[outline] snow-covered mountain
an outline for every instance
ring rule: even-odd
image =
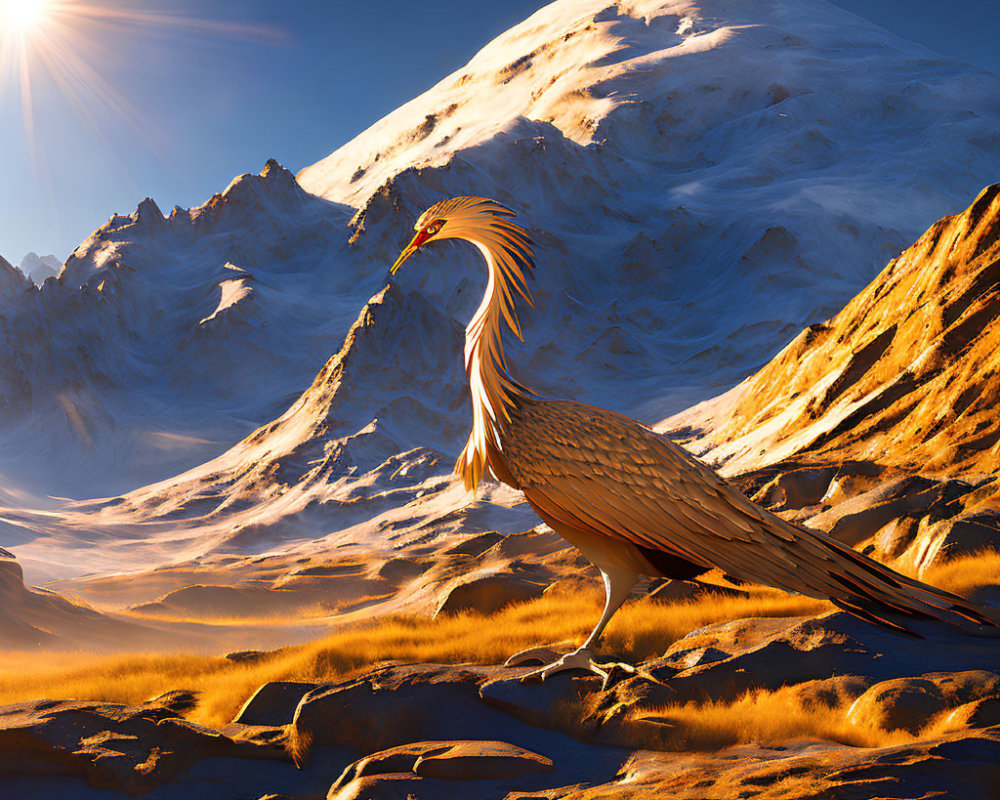
[[[20,261],[19,269],[37,285],[42,284],[48,277],[56,277],[62,269],[62,263],[53,255],[40,256],[34,252],[30,252]]]
[[[38,491],[82,495],[117,492],[170,476],[217,456],[256,427],[283,414],[341,344],[359,309],[385,286],[386,272],[420,211],[445,196],[489,195],[519,210],[538,240],[537,310],[526,315],[526,344],[513,349],[513,361],[526,381],[545,393],[598,402],[652,422],[733,385],[809,323],[828,317],[935,218],[957,209],[1000,172],[1000,79],[926,51],[821,0],[647,0],[625,3],[559,0],[488,44],[470,63],[297,177],[271,161],[260,175],[242,176],[200,208],[162,215],[150,199],[128,216],[115,216],[71,255],[58,279],[35,289],[0,269],[0,315],[5,368],[0,374],[0,434],[3,482]],[[439,316],[385,318],[383,340],[398,339],[398,352],[365,355],[373,371],[421,361],[423,347],[456,352],[464,324],[485,283],[478,252],[458,244],[430,248],[409,262],[398,278],[404,296],[418,294]],[[389,438],[399,453],[429,444],[451,456],[463,418],[461,380],[401,382],[368,378],[340,400],[345,412],[322,430],[325,438],[351,436],[386,407],[431,409],[395,426]],[[426,322],[434,331],[404,336]]]

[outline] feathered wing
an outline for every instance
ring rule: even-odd
[[[541,514],[573,528],[668,553],[707,567],[715,567],[738,578],[833,601],[838,606],[866,620],[905,630],[904,626],[885,617],[937,618],[956,623],[960,617],[986,626],[998,625],[962,598],[901,575],[821,532],[794,526],[756,505],[688,452],[623,415],[575,402],[521,400],[505,433],[503,459],[521,489]]]

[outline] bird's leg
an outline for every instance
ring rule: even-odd
[[[602,616],[591,633],[578,649],[555,659],[539,668],[524,675],[522,679],[538,676],[543,680],[553,674],[572,669],[583,669],[599,675],[607,682],[608,672],[594,662],[595,653],[591,648],[596,642],[612,617],[628,597],[638,578],[638,574],[631,570],[618,567],[600,567],[606,593],[606,600]],[[532,660],[545,660],[553,658],[556,654],[549,648],[535,648],[511,656],[504,666],[516,666]]]

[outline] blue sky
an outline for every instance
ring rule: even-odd
[[[109,25],[91,21],[78,27],[87,37],[77,45],[81,54],[131,108],[125,115],[91,97],[84,101],[93,119],[84,123],[51,80],[32,62],[34,154],[26,144],[19,90],[0,68],[0,255],[17,264],[29,249],[63,258],[113,213],[129,213],[144,196],[152,196],[166,213],[175,205],[199,205],[240,173],[259,170],[271,155],[295,171],[323,157],[388,112],[464,64],[482,45],[540,7],[539,0],[504,0],[498,3],[471,3],[467,0],[278,2],[261,0],[165,0],[153,4],[132,0],[91,0],[91,4],[125,11],[136,8],[229,23],[240,30],[198,30],[138,23]],[[836,3],[901,35],[1000,74],[995,32],[1000,26],[1000,5],[993,0],[939,3],[928,0],[840,0]]]

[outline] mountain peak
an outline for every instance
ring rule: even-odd
[[[214,196],[202,208],[193,210],[192,214],[197,215],[204,210],[214,209],[221,204],[242,208],[248,206],[261,207],[279,201],[289,200],[297,202],[302,200],[305,193],[297,183],[294,175],[273,158],[269,158],[260,174],[247,173],[236,177],[222,193]]]

